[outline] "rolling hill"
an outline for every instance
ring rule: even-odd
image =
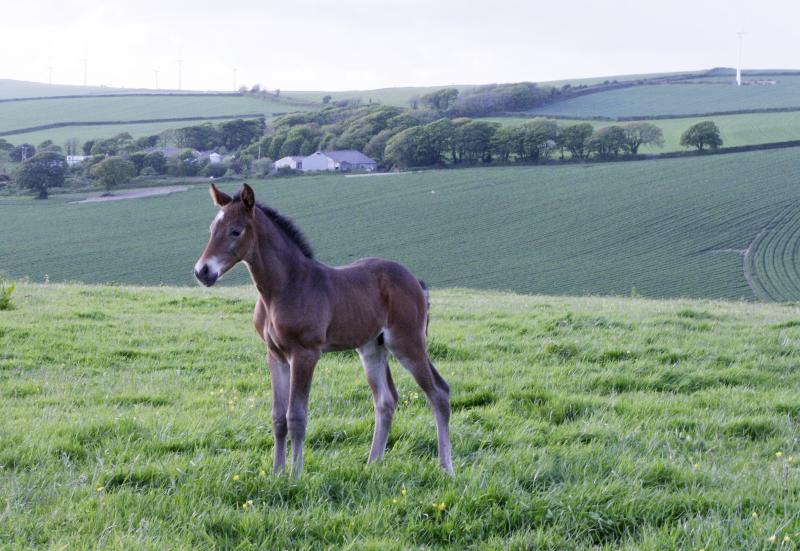
[[[781,109],[800,109],[800,76],[771,76],[766,75],[760,78],[777,80],[775,85],[734,86],[730,78],[697,79],[693,81],[662,84],[639,85],[590,94],[559,101],[531,110],[530,113],[552,116],[565,116],[581,118],[602,117],[617,118],[621,117],[632,118],[668,116],[673,115],[684,116],[750,110]]]
[[[217,117],[262,114],[268,118],[277,113],[283,113],[303,108],[295,105],[290,106],[282,102],[245,96],[223,95],[157,96],[156,95],[92,98],[88,97],[49,99],[0,103],[0,133],[14,135],[13,130],[62,123],[132,121],[144,121],[153,122],[157,119]]]
[[[550,294],[640,294],[645,296],[798,300],[799,294],[784,282],[800,278],[791,268],[798,244],[792,214],[800,201],[800,151],[793,149],[639,162],[554,166],[461,169],[377,177],[347,178],[338,174],[256,182],[258,197],[296,219],[310,237],[322,261],[339,265],[364,256],[381,256],[401,261],[436,287],[464,286]],[[205,244],[208,224],[215,213],[203,185],[188,192],[155,199],[88,204],[68,204],[63,197],[45,202],[9,198],[0,203],[0,263],[9,275],[37,280],[193,285],[191,268]],[[247,281],[243,269],[227,278],[233,283]],[[780,254],[770,252],[776,243],[781,243]]]
[[[141,90],[122,88],[114,88],[102,86],[88,86],[53,84],[38,82],[24,81],[9,79],[0,79],[0,99],[43,97],[119,93],[146,92],[146,90]]]

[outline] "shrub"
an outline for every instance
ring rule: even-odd
[[[227,165],[223,163],[216,163],[212,164],[209,164],[204,167],[200,173],[204,176],[218,178],[224,176],[228,169]]]
[[[11,296],[15,289],[16,285],[12,282],[4,277],[0,275],[0,310],[10,310],[14,308]]]

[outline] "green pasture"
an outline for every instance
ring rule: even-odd
[[[151,120],[184,117],[234,116],[244,114],[262,113],[268,118],[275,114],[299,110],[301,106],[266,99],[244,96],[223,96],[197,95],[193,96],[152,96],[85,98],[68,98],[0,103],[0,132],[62,122]],[[181,122],[172,124],[179,126],[190,124]]]
[[[730,81],[711,79],[712,84],[700,84],[682,83],[636,86],[591,94],[557,102],[534,109],[531,113],[546,115],[557,115],[577,117],[626,117],[672,115],[687,115],[755,109],[778,108],[800,108],[800,76],[766,76],[761,78],[774,78],[778,84],[770,86],[736,86]]]
[[[403,107],[409,107],[409,100],[446,88],[457,88],[461,93],[479,85],[450,84],[452,85],[399,87],[364,90],[334,91],[283,91],[283,96],[304,101],[321,103],[324,96],[330,95],[333,100],[350,99],[359,99],[365,103],[373,102]],[[566,84],[571,84],[571,86],[600,84],[607,80],[614,80],[623,81],[662,76],[674,76],[682,73],[655,73],[653,74],[642,74],[607,76],[569,79],[550,81],[534,81],[545,87],[553,86],[560,87]]]
[[[533,293],[580,295],[589,294],[748,299],[765,298],[757,287],[782,276],[776,256],[754,275],[761,283],[746,279],[743,256],[750,245],[786,228],[774,221],[779,213],[800,201],[800,156],[797,148],[736,154],[648,161],[550,166],[521,166],[448,170],[349,178],[342,175],[305,176],[252,182],[259,198],[293,218],[307,233],[321,261],[339,265],[370,255],[399,260],[435,287],[465,286]],[[207,239],[208,225],[216,212],[203,185],[172,196],[91,204],[69,204],[69,195],[42,201],[13,197],[0,201],[0,265],[9,275],[34,281],[67,281],[194,285],[190,272]],[[246,272],[238,268],[225,279],[231,283],[246,282]],[[780,295],[781,300],[800,299],[800,292]],[[233,192],[240,184],[224,184],[223,188]],[[791,248],[798,245],[792,232]]]
[[[706,120],[713,120],[719,128],[726,147],[795,140],[800,140],[800,110],[791,112],[741,114],[654,120],[642,121],[656,125],[662,129],[664,136],[664,147],[642,147],[640,151],[644,153],[654,153],[676,151],[684,151],[688,149],[680,145],[680,137],[685,130],[695,123]],[[570,120],[563,119],[556,121],[562,126],[586,122],[599,129],[606,126],[627,124],[631,121],[620,122],[589,120]],[[479,119],[500,123],[504,125],[517,125],[532,121],[531,117],[490,117]]]
[[[0,99],[72,95],[103,94],[129,92],[135,92],[140,91],[133,89],[113,88],[102,86],[87,86],[55,84],[7,79],[0,79]]]
[[[414,97],[420,97],[444,88],[454,87],[462,91],[475,86],[473,85],[446,85],[440,86],[398,87],[366,90],[332,91],[285,91],[281,93],[288,98],[298,100],[318,103],[322,104],[322,98],[327,95],[331,96],[333,101],[345,99],[359,99],[366,104],[371,102],[402,107],[409,107],[409,101]]]
[[[16,292],[16,310],[0,312],[0,539],[8,549],[407,549],[411,548],[600,550],[792,549],[800,539],[800,431],[800,374],[800,310],[797,306],[705,301],[538,297],[462,290],[434,291],[429,346],[431,357],[451,386],[454,478],[438,471],[433,418],[412,379],[392,360],[392,368],[401,396],[384,463],[365,466],[373,426],[371,396],[355,354],[325,355],[317,368],[311,395],[305,471],[299,480],[270,475],[272,438],[270,418],[271,394],[263,347],[249,323],[254,294],[252,287],[201,289],[22,284]]]
[[[69,126],[3,136],[2,138],[13,144],[29,143],[36,145],[46,140],[52,140],[55,144],[63,146],[68,139],[77,138],[82,142],[94,139],[100,139],[112,137],[121,133],[126,132],[135,138],[158,134],[165,130],[206,123],[219,124],[225,120],[216,119],[207,121],[165,121],[153,123]]]

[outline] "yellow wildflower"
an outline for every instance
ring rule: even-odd
[[[400,501],[396,498],[393,498],[392,501],[393,504],[396,504]]]
[[[240,476],[237,474],[238,475],[233,475],[232,479],[234,480],[232,481],[238,481],[240,480]]]
[[[791,542],[791,539],[789,535],[785,535],[783,539],[784,542],[787,543]]]
[[[781,451],[779,451],[775,453],[775,455],[777,458],[781,458],[783,456],[783,452]]]
[[[98,486],[96,489],[97,492],[103,492],[105,490],[104,486]]]
[[[776,537],[777,536],[773,535],[766,539],[771,543],[774,543],[776,541]]]
[[[266,476],[266,471],[262,469],[262,470],[259,471],[260,476]]]
[[[440,502],[442,503],[436,504],[436,506],[437,510],[442,511],[444,511],[447,505],[445,502]]]
[[[751,514],[752,518],[758,518],[758,513],[755,511],[754,510]]]
[[[407,495],[407,491],[405,487],[402,487],[400,494],[404,497]]]

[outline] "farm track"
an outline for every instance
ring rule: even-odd
[[[792,201],[777,214],[759,233],[746,250],[743,258],[744,275],[756,296],[762,299],[776,301],[788,301],[800,299],[800,270],[797,263],[800,256],[800,202]]]

